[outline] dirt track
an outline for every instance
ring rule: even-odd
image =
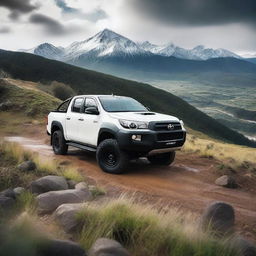
[[[30,139],[23,137],[9,137],[9,140],[16,141],[26,148],[39,153],[44,157],[56,158],[57,159],[68,160],[86,174],[90,179],[107,188],[110,196],[116,196],[123,192],[135,192],[150,203],[157,203],[164,206],[177,206],[185,210],[189,210],[195,213],[201,213],[208,204],[213,201],[223,201],[232,204],[236,211],[237,229],[245,236],[256,241],[256,203],[255,184],[242,184],[242,187],[238,189],[231,189],[219,187],[214,184],[215,179],[219,176],[216,171],[217,161],[211,159],[201,158],[194,154],[190,154],[179,152],[173,165],[168,167],[162,167],[152,166],[145,160],[140,160],[131,163],[129,167],[125,173],[121,175],[113,175],[102,172],[96,162],[94,154],[88,154],[79,150],[70,150],[68,156],[54,156],[52,150],[48,143],[49,138],[41,132],[39,137],[32,136]]]

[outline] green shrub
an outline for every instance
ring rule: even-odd
[[[64,100],[68,98],[69,98],[75,94],[73,90],[67,85],[66,84],[54,81],[54,82],[51,83],[53,94],[56,97],[62,100]]]

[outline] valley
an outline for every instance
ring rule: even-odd
[[[247,87],[236,85],[229,86],[227,85],[212,84],[196,81],[194,82],[186,80],[157,80],[155,81],[149,81],[152,85],[172,93],[180,97],[203,112],[217,120],[221,123],[243,134],[252,140],[256,140],[256,96],[256,87]]]

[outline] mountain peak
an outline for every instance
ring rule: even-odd
[[[98,38],[102,40],[100,41],[109,40],[114,40],[116,39],[121,38],[131,41],[127,38],[126,38],[123,36],[111,30],[106,28],[106,29],[103,30],[99,32],[94,36],[91,38]]]
[[[195,47],[194,46],[193,50],[201,50],[205,49],[204,45],[199,45]]]

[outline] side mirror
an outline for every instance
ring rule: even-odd
[[[99,112],[97,107],[91,106],[93,107],[89,107],[85,109],[85,112],[86,114],[99,115]]]

